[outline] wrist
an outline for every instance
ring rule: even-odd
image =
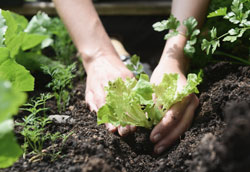
[[[178,35],[171,38],[166,42],[163,53],[162,54],[161,59],[159,64],[162,65],[168,66],[173,66],[179,70],[184,74],[186,74],[188,70],[189,64],[189,58],[185,56],[184,51],[185,50],[183,50],[186,44],[187,39],[185,35],[181,34],[178,34]]]

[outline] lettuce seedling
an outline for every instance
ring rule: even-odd
[[[142,73],[138,81],[134,78],[128,78],[124,81],[120,78],[119,78],[113,82],[109,82],[109,85],[105,89],[107,93],[106,100],[106,104],[99,109],[97,116],[97,124],[110,123],[116,126],[124,126],[128,125],[139,126],[147,128],[152,128],[152,126],[158,124],[169,108],[174,104],[180,101],[185,97],[192,93],[198,93],[197,85],[201,82],[201,77],[199,73],[198,77],[196,74],[188,74],[187,85],[179,93],[177,90],[177,83],[179,75],[177,74],[164,74],[163,81],[158,85],[150,84],[148,75]],[[155,99],[153,99],[153,94],[155,94]]]

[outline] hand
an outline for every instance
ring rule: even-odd
[[[113,81],[119,77],[123,78],[121,79],[125,79],[128,77],[133,77],[133,74],[130,72],[119,58],[119,57],[115,55],[111,55],[109,56],[105,56],[94,58],[91,62],[85,63],[84,63],[87,74],[87,78],[85,95],[85,99],[86,101],[89,105],[91,110],[97,112],[99,108],[103,106],[105,103],[105,94],[104,87],[107,86],[109,81]],[[131,126],[122,127],[120,126],[117,128],[110,124],[106,124],[106,127],[109,131],[114,132],[118,130],[118,133],[122,136],[124,136],[130,133],[135,131],[135,127]]]
[[[155,142],[154,151],[155,153],[160,154],[169,147],[188,129],[191,124],[194,114],[196,108],[197,108],[199,101],[197,97],[193,93],[185,98],[182,102],[177,103],[170,108],[161,121],[158,125],[154,127],[153,131],[151,132],[150,139],[154,144]],[[180,70],[175,60],[167,60],[165,64],[161,63],[157,66],[152,75],[151,80],[152,83],[159,84],[161,81],[164,73],[176,73],[180,75],[178,82],[178,90],[181,90],[186,83],[186,78],[184,74],[183,75],[183,70]]]

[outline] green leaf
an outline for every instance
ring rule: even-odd
[[[168,29],[167,26],[167,20],[162,20],[164,21],[154,23],[152,27],[153,27],[154,30],[160,32]]]
[[[0,168],[5,168],[10,166],[15,162],[16,162],[21,155],[22,153],[22,151],[17,143],[12,130],[13,130],[13,121],[11,120],[7,120],[5,121],[0,123],[0,153],[1,151],[0,158]]]
[[[204,39],[202,41],[201,48],[204,52],[205,49],[206,51],[207,56],[210,52],[211,46],[211,44],[208,40]]]
[[[37,34],[46,35],[48,34],[48,29],[47,29],[52,23],[51,24],[51,19],[47,14],[42,12],[38,12],[35,16],[33,16],[25,30],[25,32],[29,33],[33,33]]]
[[[217,30],[214,26],[210,32],[211,37],[212,39],[216,39],[217,37]]]
[[[11,166],[19,157],[22,153],[21,149],[20,148],[16,142],[13,132],[13,120],[10,119],[12,115],[16,114],[18,111],[18,107],[25,103],[26,98],[26,94],[20,92],[16,90],[11,87],[11,83],[7,81],[0,80],[0,133],[0,168],[5,168]]]
[[[133,65],[138,65],[140,58],[139,56],[135,55],[134,54],[131,58],[131,61]]]
[[[24,34],[25,33],[21,32],[19,33],[14,37],[7,42],[6,43],[7,48],[8,48],[10,53],[10,57],[13,58],[18,54],[21,47],[23,40]]]
[[[171,106],[174,99],[175,95],[177,91],[177,83],[179,76],[178,74],[164,74],[164,76],[162,82],[158,85],[153,85],[153,88],[157,102],[156,100],[156,107],[158,107],[158,108],[162,107],[163,110],[169,109]]]
[[[4,81],[0,80],[0,118],[0,123],[4,121],[5,120],[9,119],[12,115],[17,113],[18,111],[18,107],[24,103],[26,99],[26,95],[23,93],[19,92],[11,87],[11,83],[7,81]]]
[[[202,82],[202,78],[201,77],[202,73],[201,71],[198,75],[198,76],[195,74],[188,74],[187,80],[187,84],[186,85],[182,90],[181,92],[178,92],[175,98],[174,104],[181,101],[182,99],[192,93],[199,93],[198,88],[197,90],[197,85],[198,85]]]
[[[2,10],[2,16],[5,18],[6,22],[7,29],[5,33],[5,42],[7,45],[9,41],[15,36],[16,36],[17,30],[18,30],[18,26],[14,18],[11,13],[12,12]]]
[[[216,51],[217,47],[220,47],[220,41],[218,40],[214,40],[216,41],[211,41],[212,45],[212,54]]]
[[[28,24],[28,21],[25,17],[15,13],[11,12],[11,14],[13,17],[17,25],[21,27],[23,31],[27,26]]]
[[[167,19],[168,23],[167,21],[167,27],[171,30],[175,30],[180,26],[180,22],[172,15],[171,14],[168,20]]]
[[[9,50],[5,47],[0,47],[0,65],[5,61],[9,59]]]
[[[164,20],[160,22],[157,22],[154,24],[153,25],[154,30],[160,32],[166,30],[174,30],[174,31],[180,26],[180,22],[172,15],[167,19],[169,20]]]
[[[180,33],[177,31],[172,31],[170,32],[164,36],[164,40],[168,40],[170,38],[178,35]]]
[[[183,25],[186,26],[187,30],[186,32],[186,36],[190,36],[194,30],[197,26],[198,24],[197,20],[193,17],[189,17],[189,18],[183,21]]]
[[[213,12],[209,13],[210,14],[206,17],[209,18],[221,16],[225,16],[227,13],[227,9],[225,6],[224,8],[220,8],[217,10]]]
[[[150,84],[148,75],[144,74],[141,74],[139,79],[137,83],[133,89],[131,90],[133,91],[139,96],[141,104],[145,105],[149,104],[153,104],[152,97],[153,92],[152,85]]]
[[[14,60],[10,59],[11,60],[7,60],[0,65],[0,78],[10,81],[12,84],[14,89],[21,91],[33,91],[34,89],[34,78],[30,73],[29,71],[28,71],[22,66],[16,63]]]
[[[25,34],[23,38],[22,46],[22,50],[24,51],[32,48],[42,43],[42,41],[46,39],[48,37],[44,35],[32,34]]]
[[[224,41],[235,42],[238,38],[242,37],[245,32],[247,29],[245,28],[233,28],[235,29],[230,29],[228,32],[230,36],[226,36],[223,40]]]
[[[97,117],[98,124],[106,123],[110,123],[116,126],[122,125],[120,126],[130,125],[139,126],[143,127],[150,128],[160,122],[160,121],[168,109],[175,103],[182,100],[186,96],[194,92],[198,92],[196,86],[201,82],[200,75],[198,77],[194,74],[188,76],[187,84],[181,92],[177,92],[177,88],[178,74],[164,74],[162,82],[158,85],[150,85],[149,78],[146,74],[142,74],[137,82],[135,79],[128,78],[125,82],[120,78],[119,78],[113,82],[109,82],[109,86],[104,89],[107,91],[106,104],[99,109]],[[156,97],[156,101],[153,100],[153,93]]]
[[[194,53],[195,53],[195,49],[193,45],[194,44],[190,42],[192,41],[187,41],[186,46],[185,44],[184,51],[185,55],[189,56],[188,57],[192,58]]]

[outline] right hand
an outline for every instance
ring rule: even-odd
[[[119,55],[111,55],[109,56],[104,56],[95,58],[94,57],[92,61],[86,63],[86,61],[84,64],[87,74],[85,97],[86,102],[89,104],[91,110],[97,112],[99,108],[101,108],[105,103],[105,94],[104,87],[107,86],[109,81],[113,81],[119,77],[120,77],[125,80],[125,79],[129,77],[132,78],[133,76],[132,72],[128,70],[126,66],[123,63],[118,56]],[[120,127],[116,127],[111,124],[106,124],[106,127],[109,131],[114,132],[118,130],[118,132],[121,136],[125,136],[131,132],[135,132],[135,127],[133,126]]]

